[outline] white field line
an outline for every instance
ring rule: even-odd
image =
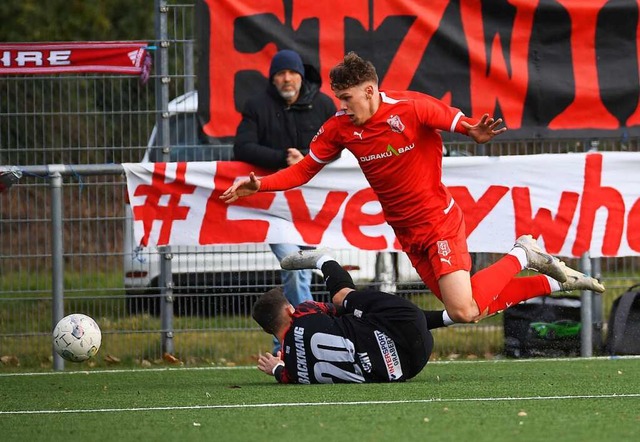
[[[257,366],[211,366],[209,367],[169,367],[147,368],[120,369],[116,368],[107,370],[80,370],[70,371],[28,372],[0,373],[0,378],[6,377],[23,376],[47,376],[70,375],[111,374],[139,372],[139,373],[148,372],[180,371],[236,370],[246,370],[251,369],[255,370]],[[482,360],[444,360],[430,361],[427,365],[468,364],[487,364],[510,363],[554,362],[569,362],[602,361],[640,359],[640,355],[632,356],[601,356],[595,357],[553,358],[508,359]],[[73,362],[67,365],[72,366]]]
[[[440,403],[463,402],[488,402],[511,401],[536,401],[559,400],[594,399],[640,398],[640,392],[630,394],[610,394],[596,395],[552,396],[508,397],[464,398],[436,398],[411,400],[383,401],[326,402],[272,403],[248,404],[205,405],[122,408],[86,409],[40,410],[28,410],[0,411],[1,415],[65,414],[80,413],[102,413],[152,411],[202,410],[229,409],[273,408],[284,407],[311,407],[334,406],[361,406],[384,405]]]

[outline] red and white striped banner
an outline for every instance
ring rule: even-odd
[[[55,73],[84,73],[91,72],[142,75],[150,68],[150,58],[147,52],[148,44],[143,42],[70,42],[42,43],[0,43],[0,75],[11,74],[26,74],[35,75]]]
[[[225,204],[218,198],[235,180],[248,176],[249,172],[268,173],[243,162],[209,162],[124,164],[133,216],[136,242],[143,245],[199,245],[253,243],[290,243],[370,250],[398,250],[399,246],[390,227],[385,223],[378,201],[364,178],[354,157],[344,151],[342,158],[326,167],[305,186],[287,191],[259,193],[230,205]],[[472,252],[506,252],[520,234],[531,233],[543,244],[548,252],[559,256],[578,257],[588,251],[592,257],[640,256],[640,153],[610,152],[602,153],[488,157],[444,158],[444,181],[465,213],[469,247]]]

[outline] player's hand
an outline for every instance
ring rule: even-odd
[[[251,172],[249,178],[241,181],[237,182],[227,189],[220,197],[224,202],[228,204],[233,202],[239,199],[239,198],[251,195],[257,192],[260,188],[261,183],[259,179],[255,176],[254,172]]]
[[[478,122],[474,126],[464,121],[461,122],[462,126],[466,128],[470,137],[474,139],[475,142],[481,144],[487,142],[497,135],[501,134],[507,130],[506,126],[499,128],[503,121],[501,118],[495,119],[489,116],[489,114],[484,114]]]
[[[287,160],[287,165],[290,166],[297,163],[303,159],[304,155],[296,148],[289,148],[287,151],[287,155],[286,162]]]
[[[282,360],[280,359],[281,351],[278,351],[277,356],[274,356],[270,353],[264,353],[258,357],[258,363],[257,368],[261,371],[271,376],[276,366],[281,364]]]

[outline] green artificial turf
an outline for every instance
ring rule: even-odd
[[[640,431],[640,358],[603,359],[585,359],[430,363],[418,377],[406,383],[388,384],[295,386],[275,384],[272,378],[252,368],[220,369],[150,369],[27,374],[0,374],[0,433],[5,441],[65,441],[81,438],[94,441],[148,440],[153,441],[411,441],[415,440],[444,441],[571,441],[636,440]]]

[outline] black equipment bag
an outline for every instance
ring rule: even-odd
[[[630,288],[613,302],[608,324],[607,339],[606,337],[604,352],[611,355],[640,355],[640,284],[636,284]]]
[[[533,298],[506,309],[503,313],[504,327],[504,351],[506,356],[516,358],[539,357],[557,357],[576,356],[580,355],[581,345],[581,299],[574,297],[558,297],[542,296]]]

